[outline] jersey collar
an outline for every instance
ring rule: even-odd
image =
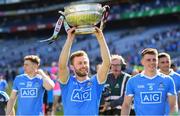
[[[88,77],[86,77],[88,78],[82,81],[79,81],[74,75],[73,77],[78,81],[76,82],[83,83],[90,80],[90,78]]]
[[[152,79],[156,78],[159,74],[158,70],[156,74],[157,75],[155,75],[152,77],[150,77],[144,74],[144,71],[143,71],[140,73],[141,77],[146,77],[144,78]]]
[[[24,74],[28,79],[32,80],[36,78],[43,78],[38,74],[33,77],[31,77],[27,74]]]

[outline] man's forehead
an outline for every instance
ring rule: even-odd
[[[118,59],[115,59],[110,62],[112,63],[120,63],[122,62]]]
[[[143,58],[157,58],[157,56],[152,54],[145,54]]]
[[[32,62],[30,60],[26,60],[25,59],[24,64],[28,64]]]
[[[25,64],[35,64],[29,60],[25,60],[24,63]]]
[[[171,60],[167,57],[161,57],[163,58],[159,58],[159,60]]]
[[[75,57],[74,60],[79,61],[85,60],[88,61],[90,60],[85,56],[78,56],[80,57]]]

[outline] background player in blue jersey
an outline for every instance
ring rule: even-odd
[[[126,90],[126,94],[124,102],[122,108],[121,115],[128,115],[129,113],[132,100],[134,97],[134,103],[135,111],[136,115],[164,115],[165,113],[166,102],[167,100],[170,106],[170,113],[172,113],[177,112],[176,105],[176,93],[174,83],[171,77],[167,77],[161,74],[161,75],[157,73],[158,57],[158,53],[156,49],[151,48],[147,48],[142,51],[141,55],[142,57],[141,62],[144,67],[144,69],[142,73],[136,75],[128,80]]]
[[[7,108],[6,114],[9,115],[13,108],[15,104],[16,98],[18,98],[17,113],[15,114],[20,115],[43,115],[43,97],[45,89],[49,90],[54,88],[54,82],[50,79],[42,69],[39,69],[40,63],[40,59],[38,56],[34,55],[29,55],[24,57],[24,69],[25,73],[17,76],[14,81],[13,85],[13,89],[11,93],[10,99],[8,103]]]
[[[8,83],[7,82],[2,74],[0,74],[0,91],[6,91],[7,87],[8,87]]]
[[[163,53],[159,53],[158,58],[158,60],[159,72],[166,75],[169,75],[174,80],[177,96],[177,98],[178,98],[180,90],[180,75],[172,70],[170,67],[171,67],[171,58],[169,54],[164,52]],[[169,110],[169,106],[167,103],[166,114],[169,114],[170,108]],[[180,101],[178,100],[177,100],[178,102],[178,106],[180,107],[180,103],[179,103]],[[178,109],[180,110],[180,108]]]
[[[107,73],[109,72],[110,64],[110,55],[109,50],[102,32],[99,28],[95,27],[96,31],[95,30],[95,34],[99,43],[102,59],[103,62],[98,70],[97,75],[95,75],[89,78],[88,73],[89,75],[89,59],[87,55],[84,51],[77,51],[71,54],[70,59],[70,66],[74,73],[74,76],[70,76],[69,70],[68,67],[68,63],[71,47],[75,36],[74,32],[75,28],[73,26],[68,32],[67,40],[66,41],[61,52],[59,60],[59,77],[61,85],[62,93],[62,101],[64,109],[64,115],[98,115],[99,107],[100,100],[103,88],[103,86],[107,78]]]

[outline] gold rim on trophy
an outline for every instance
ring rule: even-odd
[[[78,4],[71,4],[65,7],[64,8],[64,12],[60,11],[58,12],[60,13],[64,16],[67,23],[69,25],[73,27],[77,27],[77,29],[75,31],[76,34],[89,34],[94,32],[95,30],[94,26],[98,24],[102,20],[104,12],[106,11],[106,8],[104,7],[102,7],[102,5],[98,3],[80,3]]]

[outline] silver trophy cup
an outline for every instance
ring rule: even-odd
[[[60,13],[64,16],[64,20],[68,23],[67,24],[73,27],[77,27],[77,29],[75,31],[76,34],[89,34],[94,32],[95,30],[94,26],[101,22],[100,27],[100,29],[103,29],[103,25],[104,25],[106,18],[107,20],[107,15],[105,15],[107,11],[108,9],[109,11],[109,6],[105,5],[103,8],[102,5],[97,3],[80,3],[78,4],[72,4],[65,7],[64,8],[64,12],[60,11],[58,12]]]

